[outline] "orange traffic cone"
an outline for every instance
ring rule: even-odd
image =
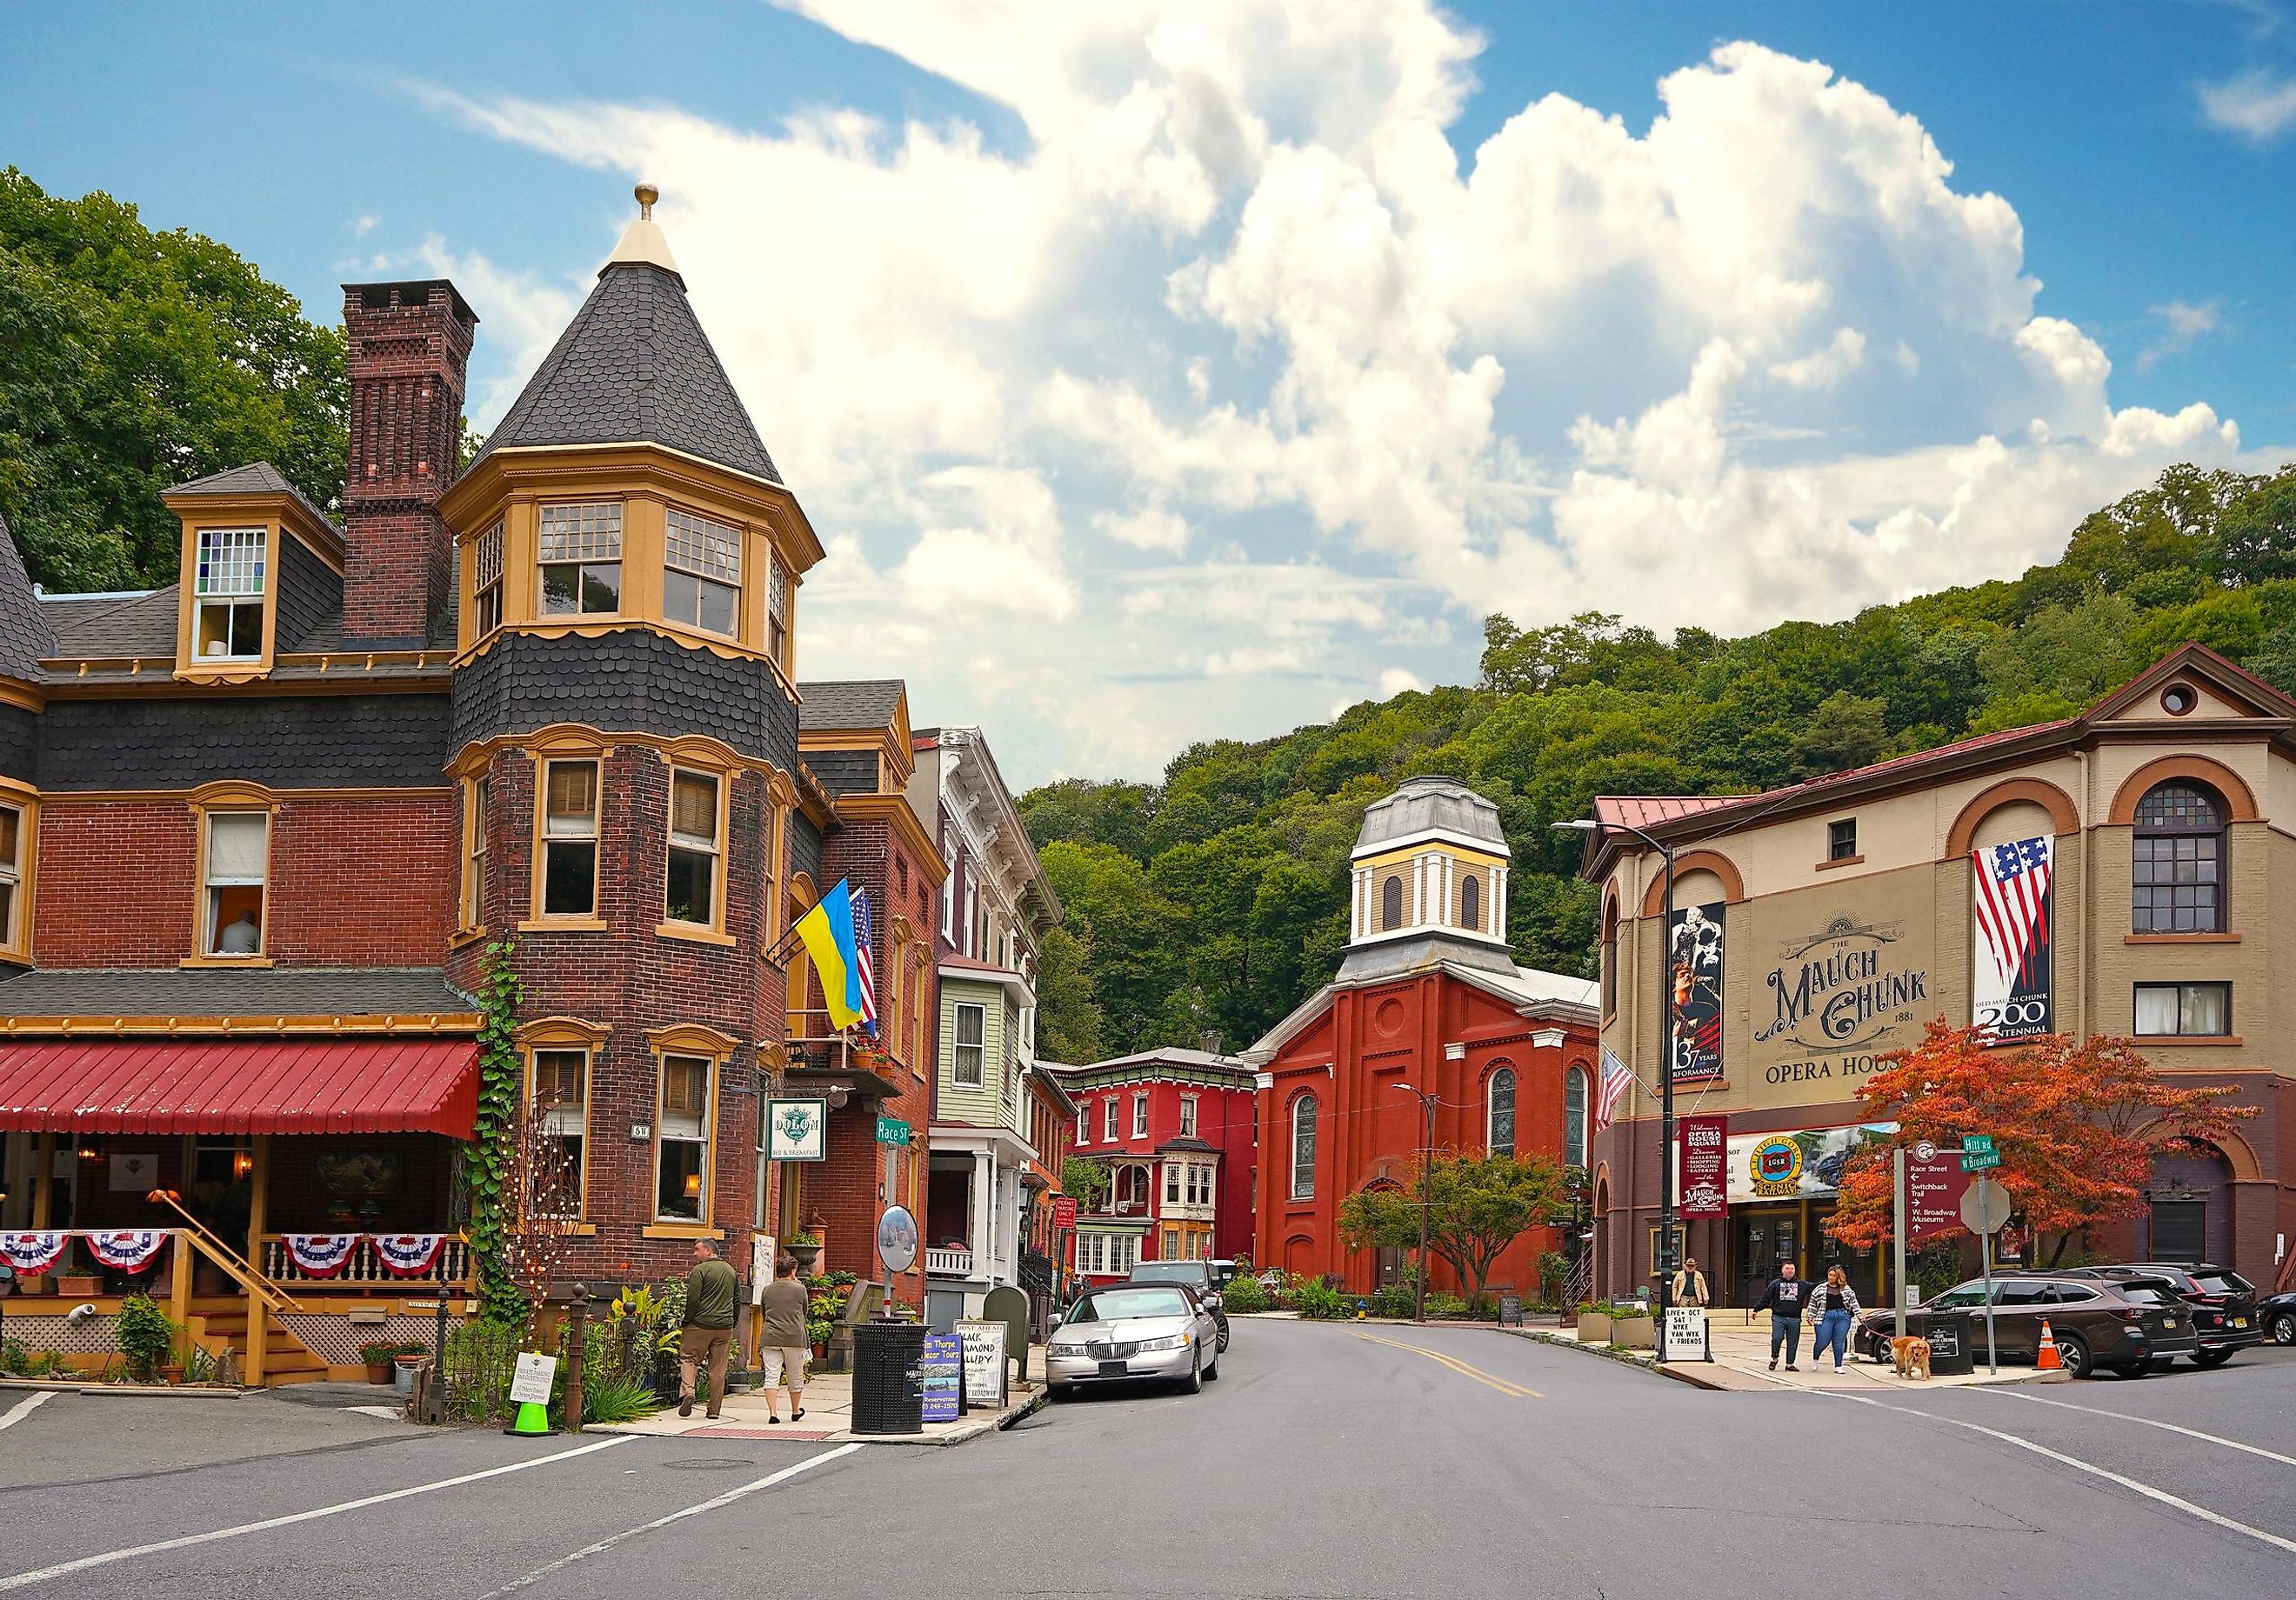
[[[2042,1372],[2062,1371],[2063,1367],[2058,1350],[2054,1343],[2048,1321],[2045,1318],[2042,1322],[2035,1370]]]

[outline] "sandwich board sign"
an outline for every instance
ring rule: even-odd
[[[1005,1403],[1006,1345],[1007,1325],[1004,1321],[968,1320],[956,1323],[956,1332],[963,1343],[964,1395],[965,1404],[1000,1407]]]
[[[956,1421],[960,1407],[960,1391],[964,1373],[964,1346],[957,1334],[929,1333],[924,1337],[921,1369],[922,1397],[922,1420],[928,1423]]]
[[[508,1398],[515,1404],[548,1404],[554,1379],[557,1358],[534,1352],[521,1352],[517,1356]]]
[[[1702,1359],[1709,1357],[1707,1314],[1702,1307],[1670,1306],[1667,1309],[1664,1348],[1669,1360]]]

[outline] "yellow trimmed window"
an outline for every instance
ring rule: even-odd
[[[541,915],[546,916],[589,917],[595,915],[599,816],[599,764],[594,760],[552,760],[545,763],[542,852]]]
[[[490,814],[492,795],[491,778],[481,776],[466,782],[466,808],[464,825],[465,852],[461,899],[461,926],[467,931],[482,925],[488,819]]]
[[[202,859],[203,921],[201,953],[215,957],[258,957],[263,955],[270,816],[264,811],[212,811],[205,814]]]
[[[498,518],[479,536],[472,546],[473,578],[473,621],[476,636],[482,637],[500,628],[503,618],[504,522]]]
[[[671,778],[669,837],[665,915],[668,921],[715,928],[719,921],[722,800],[724,784],[718,775],[674,768]]]
[[[663,595],[665,620],[732,637],[737,636],[741,600],[742,535],[741,529],[672,505],[667,513]]]
[[[198,659],[205,661],[258,660],[263,656],[268,532],[264,527],[199,529],[194,587],[193,649]]]
[[[22,888],[29,830],[24,808],[11,805],[0,805],[0,948],[20,949],[29,944],[29,930],[21,925],[24,917]]]
[[[657,1220],[701,1223],[708,1217],[710,1164],[709,1089],[713,1063],[706,1057],[667,1054],[661,1057],[660,1105],[656,1133],[657,1176]]]
[[[537,562],[539,577],[537,613],[544,617],[618,613],[621,608],[623,518],[619,501],[546,505],[540,509]]]
[[[578,1218],[583,1215],[587,1126],[587,1094],[590,1056],[586,1049],[535,1049],[531,1054],[532,1109],[558,1156],[558,1170],[549,1176],[555,1192],[537,1194],[537,1207],[546,1215]]]

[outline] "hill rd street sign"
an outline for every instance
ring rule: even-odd
[[[1995,1148],[1991,1136],[1964,1135],[1961,1151],[1961,1169],[1967,1174],[1996,1168],[2002,1164],[2002,1158]]]

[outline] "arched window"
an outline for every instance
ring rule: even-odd
[[[1584,1168],[1587,1164],[1587,1115],[1589,1083],[1587,1070],[1582,1066],[1573,1064],[1568,1071],[1566,1077],[1564,1119],[1564,1165]]]
[[[1481,891],[1480,876],[1471,873],[1461,879],[1459,899],[1459,923],[1464,929],[1479,931],[1481,928]]]
[[[1314,1095],[1302,1095],[1293,1101],[1292,1117],[1292,1171],[1290,1193],[1292,1199],[1310,1199],[1314,1195],[1317,1107]]]
[[[1398,930],[1403,923],[1403,882],[1399,874],[1390,874],[1383,880],[1381,893],[1381,928],[1382,931]]]
[[[2223,888],[2226,850],[2225,807],[2213,792],[2188,781],[2178,780],[2158,785],[2144,795],[2136,811],[2132,862],[2133,931],[2139,933],[2221,932],[2226,925]]]
[[[1513,1156],[1516,1149],[1516,1076],[1511,1069],[1501,1068],[1491,1073],[1487,1084],[1487,1149],[1490,1155]]]

